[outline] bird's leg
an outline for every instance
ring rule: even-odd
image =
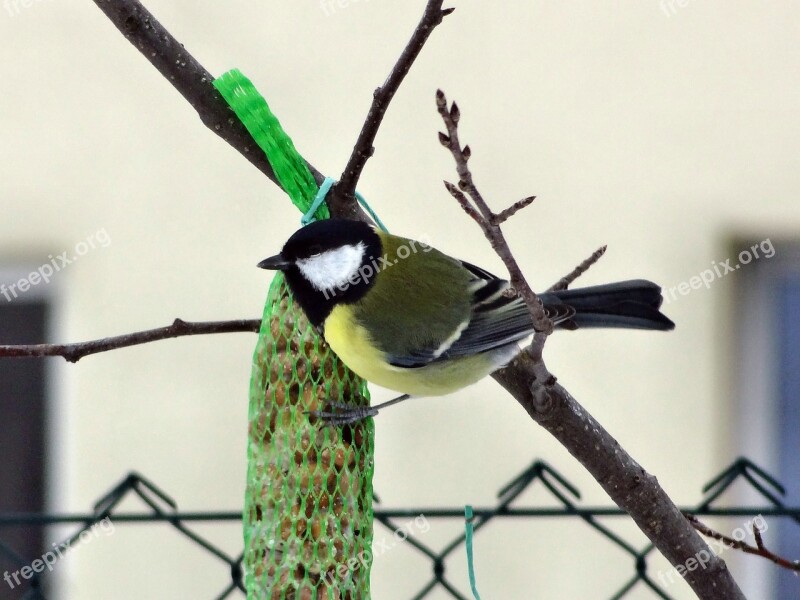
[[[330,405],[333,411],[308,411],[309,414],[321,419],[327,424],[336,425],[343,425],[352,424],[367,418],[376,416],[379,410],[401,402],[410,398],[410,394],[404,394],[393,399],[374,406],[358,406],[354,407],[348,403],[331,402]]]

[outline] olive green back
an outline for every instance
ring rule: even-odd
[[[383,246],[384,258],[389,264],[375,260],[381,268],[375,276],[372,288],[366,296],[354,305],[355,318],[372,333],[373,339],[379,342],[381,349],[391,355],[404,356],[417,350],[438,348],[443,341],[449,338],[470,315],[470,295],[466,292],[472,275],[456,260],[415,240],[379,233]]]

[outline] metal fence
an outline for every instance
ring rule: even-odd
[[[38,527],[75,524],[77,529],[59,547],[79,542],[81,534],[109,517],[115,524],[160,523],[195,543],[228,567],[229,578],[220,582],[219,591],[210,591],[208,597],[218,599],[244,597],[242,554],[232,556],[192,530],[189,524],[241,521],[241,513],[233,511],[207,512],[180,512],[175,502],[163,491],[138,473],[131,473],[97,502],[91,514],[72,515],[24,514],[0,514],[0,571],[17,570],[32,563],[3,542],[2,528],[11,527]],[[634,571],[611,598],[622,599],[636,586],[647,586],[654,598],[671,599],[666,591],[648,572],[647,558],[655,549],[652,543],[638,549],[597,520],[602,517],[627,515],[616,507],[599,507],[581,506],[579,490],[545,462],[537,460],[500,490],[496,507],[474,508],[474,529],[476,533],[492,523],[505,519],[548,519],[556,517],[578,519],[597,532],[609,543],[624,551],[632,560]],[[783,486],[773,477],[745,458],[740,458],[703,487],[704,498],[695,506],[681,509],[694,515],[719,517],[744,516],[780,517],[800,524],[800,507],[788,507],[778,497],[785,494]],[[426,598],[434,590],[441,587],[454,599],[469,600],[473,596],[460,590],[465,586],[453,583],[447,577],[447,560],[466,543],[466,534],[457,535],[440,550],[432,549],[411,532],[407,532],[406,542],[430,561],[431,573],[417,591],[409,591],[414,600]],[[464,507],[440,509],[420,508],[384,509],[376,506],[374,519],[394,533],[399,528],[393,519],[423,516],[430,520],[464,519]],[[715,503],[729,487],[741,480],[760,495],[764,502],[763,506],[716,507]],[[514,502],[527,488],[540,484],[560,506],[518,508]],[[46,572],[33,574],[21,598],[25,600],[46,600],[44,587]],[[130,495],[138,497],[150,511],[141,513],[117,512],[118,505]]]

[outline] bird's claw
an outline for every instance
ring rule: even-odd
[[[379,409],[367,406],[352,406],[352,404],[332,402],[329,405],[332,410],[318,411],[307,411],[307,414],[318,418],[327,424],[339,426],[353,424],[368,418],[376,416]]]

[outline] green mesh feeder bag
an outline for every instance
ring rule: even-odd
[[[374,429],[372,418],[341,427],[327,425],[310,412],[324,410],[331,402],[345,402],[354,406],[370,404],[366,382],[347,369],[310,324],[298,304],[294,301],[281,273],[277,273],[270,287],[253,360],[249,405],[248,462],[244,515],[244,566],[247,597],[253,600],[360,600],[369,598],[369,576],[372,554],[372,492]],[[233,70],[213,82],[267,156],[280,183],[295,204],[305,214],[319,191],[316,182],[263,98],[240,72]],[[322,203],[314,213],[317,218],[327,218],[327,207]]]
[[[348,370],[318,335],[291,296],[281,273],[276,276],[271,286],[254,357],[250,394],[247,486],[245,508],[245,567],[248,598],[291,599],[360,599],[369,597],[369,572],[371,561],[372,525],[373,425],[371,419],[346,427],[327,426],[307,412],[323,409],[327,401],[349,401],[358,397],[366,399],[366,383]]]

